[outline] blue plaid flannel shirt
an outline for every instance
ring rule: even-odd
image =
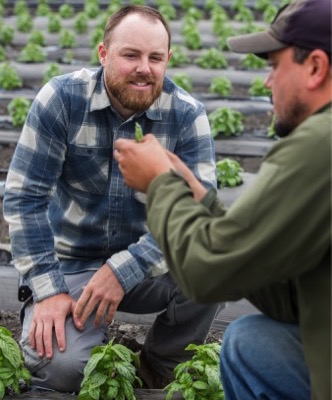
[[[152,132],[165,147],[178,155],[208,188],[216,186],[214,147],[205,110],[202,104],[165,77],[162,94],[147,111],[137,114],[125,121],[112,108],[103,83],[103,67],[93,70],[83,69],[73,73],[54,78],[41,89],[33,102],[14,154],[7,178],[4,200],[4,215],[9,227],[15,267],[26,277],[33,292],[35,302],[56,294],[69,292],[62,276],[66,274],[98,269],[106,260],[114,272],[126,293],[146,277],[165,273],[167,267],[161,252],[146,227],[146,209],[138,194],[125,185],[117,164],[112,155],[114,141],[119,138],[134,138],[135,122],[139,122],[145,133]]]

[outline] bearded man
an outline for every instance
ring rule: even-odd
[[[140,124],[144,133],[153,132],[163,146],[180,157],[207,189],[216,187],[213,141],[204,107],[164,75],[170,56],[170,30],[164,18],[154,9],[144,6],[125,6],[110,17],[105,29],[103,42],[98,45],[101,67],[96,70],[85,69],[51,79],[40,91],[32,104],[9,170],[4,201],[4,214],[9,225],[14,264],[31,289],[31,295],[22,309],[23,329],[21,343],[27,365],[33,376],[31,385],[66,392],[78,392],[91,348],[108,342],[108,328],[117,310],[135,313],[159,313],[149,332],[141,352],[141,376],[149,388],[162,388],[171,380],[174,366],[190,357],[184,349],[190,343],[203,344],[219,305],[194,304],[185,297],[170,276],[162,253],[146,227],[146,210],[139,193],[125,185],[117,163],[113,157],[113,143],[120,138],[135,138],[135,123]]]

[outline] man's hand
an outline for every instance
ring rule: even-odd
[[[176,155],[167,150],[165,150],[166,153],[173,165],[173,168],[180,173],[191,189],[192,189],[194,197],[196,201],[200,201],[204,196],[207,192],[206,188],[199,182],[193,173],[183,161]]]
[[[77,303],[74,313],[74,320],[76,328],[83,329],[83,328],[86,321],[93,311],[97,308],[94,324],[97,327],[101,325],[104,316],[107,324],[111,323],[119,305],[124,295],[124,291],[117,278],[108,264],[104,264],[93,276],[85,287]]]
[[[59,294],[52,297],[48,298],[36,303],[34,307],[33,315],[29,333],[29,341],[31,349],[36,349],[40,357],[46,356],[48,358],[53,358],[53,353],[52,338],[54,329],[57,341],[58,347],[60,351],[65,351],[66,347],[65,332],[65,322],[68,315],[73,313],[75,305],[75,301],[67,294]]]
[[[145,193],[147,190],[149,185],[154,178],[163,173],[168,172],[173,168],[173,165],[163,148],[155,137],[151,134],[147,134],[141,142],[137,143],[136,141],[125,139],[118,139],[115,144],[114,158],[118,161],[120,170],[124,177],[124,181],[128,186]]]

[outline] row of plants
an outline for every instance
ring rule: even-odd
[[[77,400],[135,400],[135,388],[142,388],[142,382],[136,373],[139,366],[139,355],[124,345],[115,343],[112,339],[108,344],[101,346],[96,346],[92,349],[90,357],[84,369],[84,375],[80,391]],[[215,342],[201,345],[190,344],[185,350],[193,352],[192,358],[177,365],[174,370],[174,381],[167,385],[164,389],[166,393],[166,400],[171,400],[176,393],[181,393],[185,400],[224,400],[224,395],[220,378],[219,365],[220,343]],[[27,388],[32,377],[25,366],[24,356],[9,330],[4,327],[0,326],[0,400],[4,398],[6,394],[19,394],[22,387]]]

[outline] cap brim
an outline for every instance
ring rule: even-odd
[[[288,46],[288,45],[277,40],[267,31],[263,32],[257,32],[244,35],[241,35],[228,38],[227,43],[229,48],[233,51],[237,53],[253,53],[260,57],[267,58],[267,54],[271,52],[279,50]]]

